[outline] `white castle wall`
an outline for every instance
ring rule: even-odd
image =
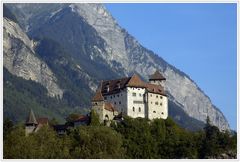
[[[122,112],[125,114],[127,114],[127,91],[125,88],[123,91],[122,89],[119,93],[105,96],[104,97],[106,101],[112,103],[117,109],[117,110],[119,113]]]
[[[145,88],[141,88],[127,87],[127,105],[128,109],[127,111],[127,115],[134,118],[139,117],[145,118],[146,107],[144,101]]]
[[[149,119],[160,118],[166,119],[168,115],[168,102],[167,97],[159,94],[149,93],[147,93],[148,101],[148,117]]]

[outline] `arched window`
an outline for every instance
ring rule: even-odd
[[[141,108],[139,106],[139,112],[141,112]]]
[[[105,115],[105,120],[107,120],[108,122],[109,118],[108,115]]]
[[[133,107],[133,112],[135,112],[135,107]]]

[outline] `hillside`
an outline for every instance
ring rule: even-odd
[[[102,4],[7,4],[7,6],[19,22],[19,25],[28,37],[35,42],[32,49],[35,56],[45,63],[52,73],[53,80],[59,91],[62,92],[62,99],[71,110],[82,110],[90,107],[90,100],[100,81],[108,79],[113,79],[131,75],[135,72],[145,79],[157,69],[161,70],[167,79],[165,87],[170,101],[169,111],[174,120],[186,128],[194,130],[201,128],[209,115],[211,122],[222,130],[230,129],[226,119],[219,109],[216,108],[209,98],[196,84],[189,76],[169,64],[158,55],[145,48],[133,37],[124,29],[119,26],[115,20]],[[5,114],[11,114],[14,112],[4,104]],[[4,67],[9,67],[13,62],[5,63]],[[4,35],[4,39],[9,39],[9,35]],[[33,73],[41,78],[41,74]],[[5,51],[4,58],[9,53]],[[17,57],[21,53],[16,53]],[[44,82],[39,81],[43,85]]]

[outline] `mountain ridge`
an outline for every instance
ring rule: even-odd
[[[166,78],[168,78],[165,85],[167,92],[174,97],[170,99],[175,103],[179,103],[183,106],[180,106],[189,116],[201,121],[205,122],[206,118],[208,115],[215,125],[222,129],[230,129],[226,119],[222,113],[212,104],[210,99],[197,85],[189,76],[175,67],[169,64],[159,56],[152,51],[145,48],[132,36],[124,29],[119,26],[115,20],[102,4],[57,4],[56,7],[49,7],[50,5],[45,4],[43,5],[34,6],[41,12],[31,14],[30,19],[38,18],[41,20],[45,18],[46,23],[41,22],[42,26],[41,25],[35,28],[34,25],[27,28],[28,34],[33,38],[39,36],[43,36],[42,31],[45,32],[44,36],[49,36],[62,45],[66,45],[67,41],[58,36],[51,36],[52,28],[57,21],[53,21],[53,18],[57,18],[66,23],[68,21],[65,17],[67,12],[69,20],[73,19],[79,21],[82,17],[83,21],[78,23],[85,23],[89,25],[88,29],[93,28],[96,32],[91,29],[93,33],[96,33],[94,37],[98,38],[101,43],[88,48],[89,53],[94,52],[90,55],[88,60],[92,60],[95,65],[97,58],[96,54],[103,60],[103,64],[107,65],[106,70],[110,67],[115,69],[116,76],[114,77],[126,76],[136,72],[142,75],[146,79],[156,69],[161,70]],[[70,20],[65,27],[61,26],[54,29],[59,31],[67,32],[66,28],[72,25],[72,29],[68,31],[68,33],[75,31],[75,34],[81,32],[76,28],[77,24],[74,25]],[[100,79],[108,79],[103,77],[99,76],[93,80],[93,85],[89,88],[93,91],[95,90]],[[71,53],[75,50],[75,55],[79,55],[78,51],[80,46],[75,44],[77,40],[76,37],[74,42],[76,47],[72,47],[69,51],[73,50]],[[11,9],[17,10],[22,11],[16,7],[18,6],[10,6]],[[43,12],[47,10],[50,12],[42,14],[40,9],[44,7]],[[25,11],[30,10],[29,6],[25,6]],[[87,37],[81,40],[84,42]],[[51,26],[46,24],[51,22]],[[83,69],[88,72],[87,68]],[[83,58],[82,53],[80,58]],[[28,24],[35,24],[30,22]],[[94,77],[91,74],[90,77]],[[85,47],[82,50],[84,51]]]

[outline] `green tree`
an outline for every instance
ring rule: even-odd
[[[13,125],[14,126],[12,121],[8,118],[6,118],[3,123],[3,138],[5,138],[8,133],[9,135],[9,132],[13,129]]]
[[[99,126],[100,124],[100,122],[98,114],[93,110],[91,110],[90,115],[90,125],[93,126]]]
[[[210,121],[209,117],[207,117],[206,122],[206,124],[204,128],[204,135],[205,135],[202,142],[202,146],[200,152],[200,158],[213,158],[219,156],[221,152],[221,147],[219,143],[220,143],[219,138],[221,135],[221,133],[217,127],[212,125]]]
[[[59,138],[54,130],[47,126],[44,126],[36,132],[32,133],[27,136],[25,135],[25,131],[23,127],[22,126],[18,126],[12,131],[11,131],[4,141],[4,158],[11,159],[30,159],[35,158],[47,159],[56,158],[69,158],[69,142],[70,144],[69,139],[63,138]]]
[[[75,129],[71,131],[70,135],[73,140],[71,151],[72,158],[77,158],[84,159],[89,158],[94,159],[105,158],[103,159],[114,158],[123,158],[124,153],[124,149],[122,147],[122,138],[120,134],[108,127],[102,126],[82,126],[80,127]]]
[[[126,149],[126,158],[155,158],[156,156],[156,150],[153,137],[151,133],[150,125],[148,120],[143,118],[138,118],[134,119],[129,117],[124,117],[124,122],[123,124],[119,124],[115,127],[114,128],[120,133],[121,133],[124,138],[123,144]]]
[[[30,158],[32,157],[28,155],[31,154],[31,145],[32,139],[31,137],[27,139],[25,135],[25,130],[22,125],[18,125],[12,130],[4,140],[3,145],[3,158],[9,159],[13,159],[17,158],[21,159],[22,158]]]

